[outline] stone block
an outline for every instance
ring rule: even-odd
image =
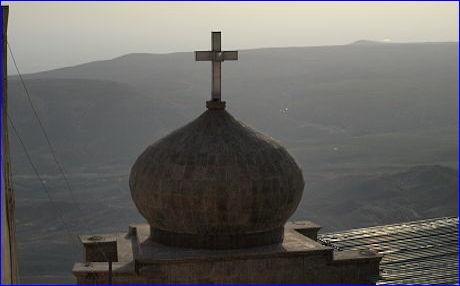
[[[114,262],[118,261],[117,244],[116,235],[81,235],[80,239],[85,249],[85,262],[95,262],[110,261]]]

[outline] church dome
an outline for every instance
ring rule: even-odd
[[[304,182],[301,170],[287,150],[277,142],[238,121],[223,108],[210,108],[193,121],[151,145],[138,157],[132,168],[129,180],[132,198],[138,209],[151,226],[151,239],[166,245],[191,248],[225,249],[249,247],[278,243],[283,237],[285,223],[298,206],[303,192]]]

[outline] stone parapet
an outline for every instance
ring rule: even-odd
[[[115,240],[117,245],[118,261],[113,263],[112,272],[112,284],[147,284],[156,283],[160,284],[223,283],[355,283],[367,284],[376,282],[378,275],[381,256],[371,251],[336,251],[315,241],[317,231],[319,226],[310,222],[306,221],[286,224],[284,238],[282,243],[258,247],[227,250],[190,249],[167,246],[161,244],[150,239],[150,225],[131,225],[128,233],[108,235],[104,238],[110,241]],[[108,262],[87,262],[75,264],[73,271],[79,284],[106,283],[109,279]]]

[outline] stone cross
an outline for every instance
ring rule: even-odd
[[[212,32],[211,51],[195,51],[195,61],[212,61],[212,90],[211,95],[212,101],[221,101],[221,62],[231,60],[238,60],[238,51],[221,51],[221,32]]]

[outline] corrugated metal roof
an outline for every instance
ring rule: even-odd
[[[318,235],[320,240],[323,244],[331,246],[338,250],[350,250],[371,249],[384,255],[380,265],[380,276],[377,284],[458,284],[458,217],[444,217],[397,224],[371,227]]]

